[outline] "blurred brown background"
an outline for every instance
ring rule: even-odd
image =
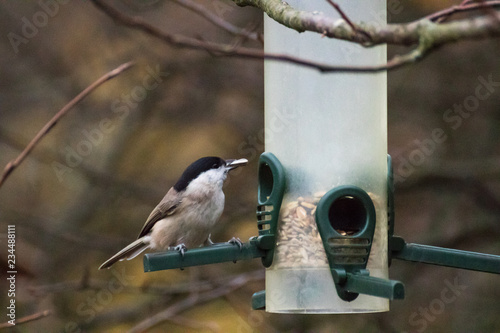
[[[16,225],[17,285],[16,292],[17,318],[49,309],[53,315],[15,328],[19,332],[122,332],[157,313],[192,296],[195,289],[206,293],[224,286],[225,279],[240,275],[250,281],[222,297],[188,307],[151,331],[160,332],[500,332],[500,279],[496,275],[394,261],[390,276],[406,284],[406,300],[393,302],[389,313],[364,315],[274,315],[250,310],[251,293],[264,289],[263,268],[258,260],[144,274],[141,258],[118,264],[110,271],[97,271],[97,266],[136,236],[146,217],[187,165],[199,157],[209,155],[250,159],[250,164],[232,175],[226,186],[226,209],[212,240],[222,242],[236,235],[245,241],[257,233],[255,221],[257,156],[263,151],[263,61],[215,57],[205,52],[171,47],[143,33],[118,25],[87,1],[73,1],[67,4],[50,1],[4,1],[0,6],[0,75],[0,164],[2,168],[21,151],[47,121],[72,98],[101,75],[124,62],[136,60],[137,66],[102,86],[68,113],[0,189],[1,261],[5,267],[7,225]],[[500,140],[500,40],[467,41],[444,47],[417,64],[389,73],[389,151],[392,156],[396,175],[396,232],[408,241],[500,255]],[[113,2],[123,13],[140,16],[165,31],[231,44],[234,38],[174,2],[118,0]],[[262,13],[252,8],[240,8],[227,1],[199,2],[230,23],[243,27],[257,23],[261,32]],[[460,1],[401,1],[401,10],[388,16],[392,22],[408,22]],[[446,139],[432,143],[434,130],[442,130]],[[7,286],[1,285],[0,302],[7,305]],[[405,49],[389,47],[390,55]],[[261,47],[258,42],[246,42],[246,46]],[[31,30],[26,26],[35,22],[40,25]],[[452,110],[462,107],[461,115]],[[485,87],[484,80],[495,82]],[[6,269],[1,270],[3,284]]]

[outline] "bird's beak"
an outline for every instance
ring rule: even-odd
[[[248,162],[248,160],[243,158],[241,159],[229,159],[225,161],[226,163],[226,167],[230,170],[232,170],[240,166],[243,166],[247,164]]]

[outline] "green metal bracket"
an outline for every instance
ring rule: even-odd
[[[252,309],[255,310],[265,310],[265,290],[263,290],[258,292],[257,292],[252,295]]]
[[[393,258],[403,260],[450,267],[491,273],[500,274],[500,256],[488,254],[466,251],[446,248],[417,244],[407,243],[400,237],[394,236],[392,239],[392,246],[391,250]]]
[[[239,260],[246,260],[263,257],[265,256],[268,249],[272,244],[273,239],[268,235],[253,237],[247,243],[243,243],[241,249],[238,244],[228,243],[217,243],[209,246],[186,250],[183,257],[178,251],[171,251],[145,254],[143,259],[144,271],[147,272],[170,269],[183,268],[193,266],[226,262],[236,262]]]
[[[388,242],[389,250],[389,260],[394,259],[451,267],[477,271],[500,274],[500,256],[460,250],[439,247],[410,243],[406,243],[404,239],[394,235],[394,190],[392,164],[390,155],[388,155],[388,200],[389,234]]]
[[[404,299],[405,295],[405,291],[404,284],[399,281],[383,279],[369,276],[368,272],[365,274],[355,274],[347,273],[346,281],[343,287],[347,291],[370,295],[385,298],[392,300],[397,299]]]

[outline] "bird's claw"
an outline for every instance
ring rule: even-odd
[[[243,243],[239,238],[233,237],[227,242],[231,244],[235,244],[239,247],[240,251],[241,251],[243,247]]]
[[[183,258],[185,253],[185,252],[187,249],[187,248],[184,243],[178,245],[173,248],[174,250],[179,252],[180,253]]]
[[[214,243],[211,239],[211,237],[210,239],[211,235],[210,233],[208,237],[205,241],[203,245],[205,246],[209,246],[214,245]]]

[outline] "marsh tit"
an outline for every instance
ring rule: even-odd
[[[114,255],[102,264],[99,269],[108,268],[118,261],[126,259],[132,259],[147,249],[158,250],[158,251],[172,249],[178,250],[183,256],[185,249],[199,246],[203,244],[207,245],[212,243],[210,239],[210,232],[223,212],[225,199],[222,187],[229,171],[248,163],[247,159],[235,159],[224,160],[218,157],[203,157],[188,166],[177,182],[167,193],[161,201],[150,214],[139,234],[138,239]]]

